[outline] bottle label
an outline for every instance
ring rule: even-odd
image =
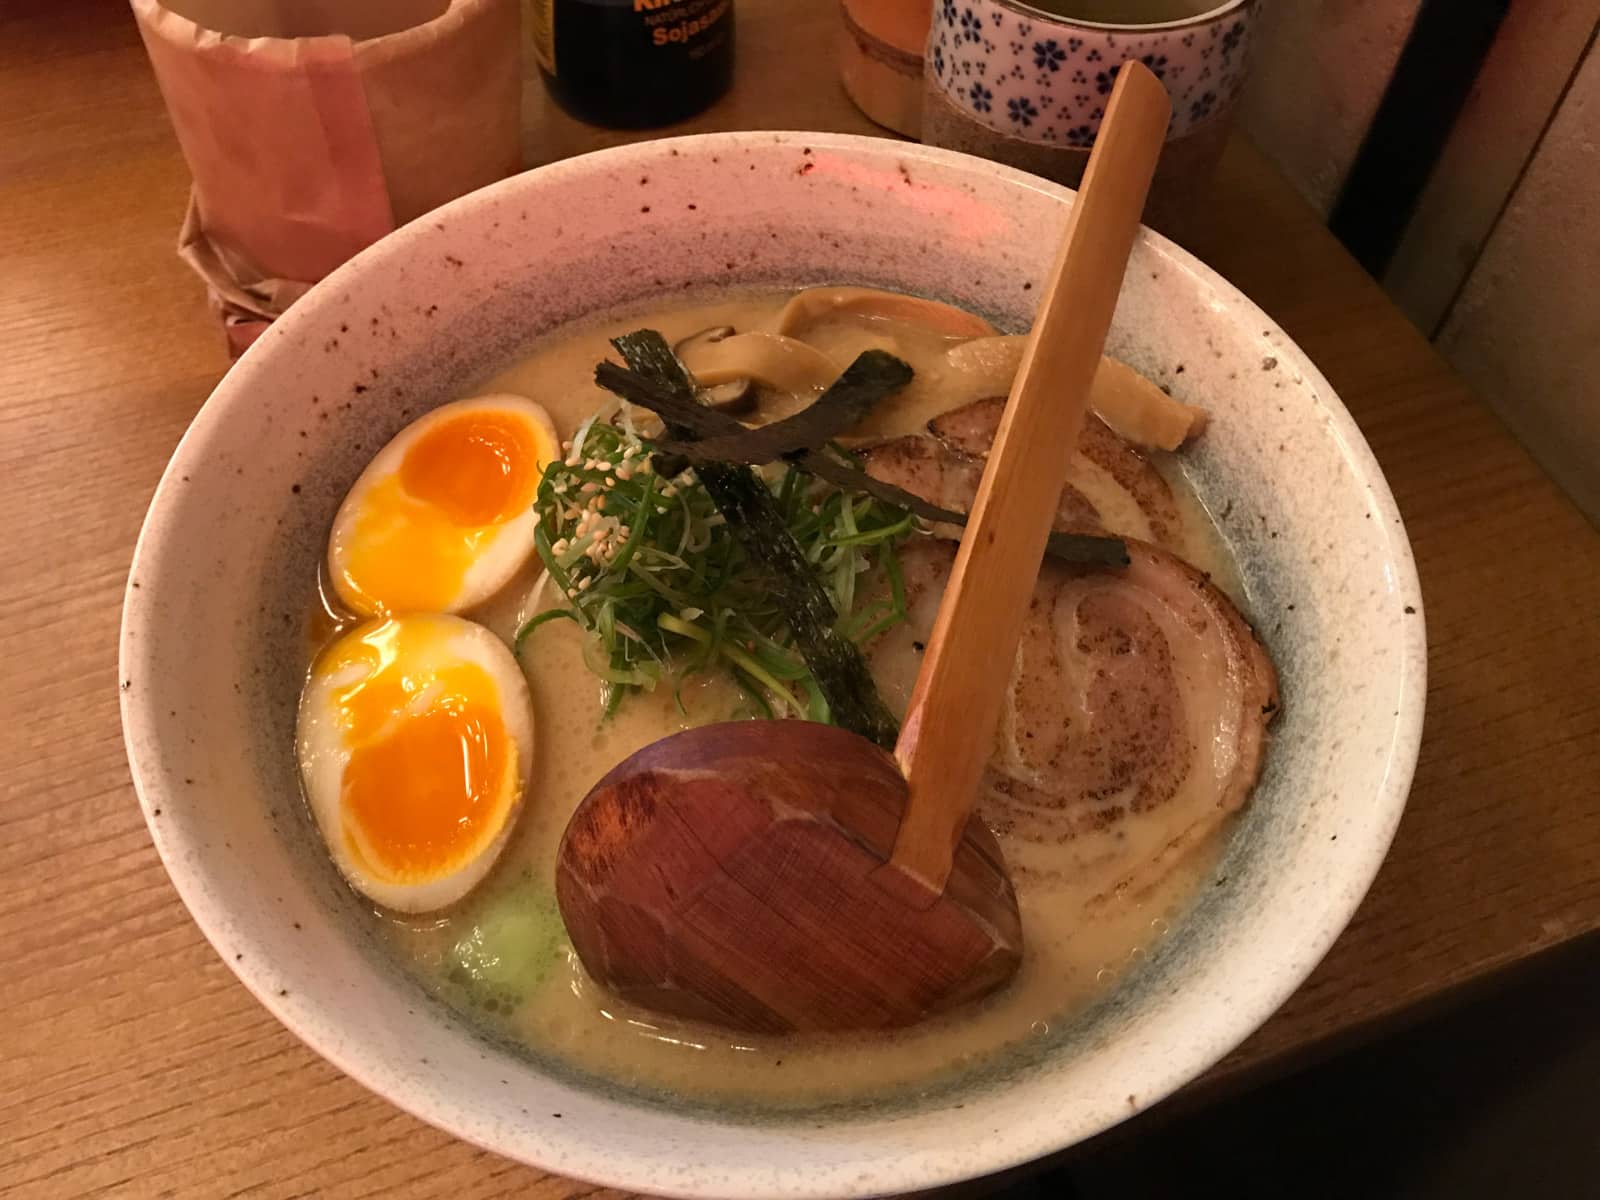
[[[524,0],[525,14],[533,52],[540,67],[549,74],[556,74],[555,38],[554,33],[554,14],[555,0]]]
[[[632,10],[640,16],[647,30],[653,47],[686,46],[690,58],[697,58],[712,47],[697,45],[728,13],[732,0],[632,0]]]

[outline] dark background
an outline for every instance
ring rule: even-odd
[[[1067,1154],[1046,1169],[1014,1180],[990,1194],[999,1200],[1142,1200],[1146,1198],[1227,1196],[1235,1200],[1414,1197],[1423,1200],[1600,1197],[1600,941],[1592,938],[1505,976],[1369,1043],[1228,1096],[1184,1094]]]

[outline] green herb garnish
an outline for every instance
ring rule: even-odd
[[[894,549],[914,531],[914,517],[868,497],[850,495],[783,468],[766,479],[745,467],[721,466],[719,485],[736,493],[741,528],[751,509],[765,531],[775,524],[794,551],[793,564],[822,599],[829,656],[821,670],[800,647],[789,593],[776,584],[767,560],[754,556],[719,505],[707,478],[720,475],[716,465],[665,478],[654,470],[649,446],[624,412],[611,421],[594,419],[578,431],[566,459],[548,468],[538,489],[536,544],[552,583],[568,605],[538,614],[519,631],[518,644],[542,623],[561,618],[575,619],[590,635],[585,662],[604,682],[608,711],[631,691],[676,685],[699,673],[726,669],[740,686],[758,716],[791,716],[840,723],[887,745],[896,726],[873,688],[864,704],[858,692],[844,691],[834,664],[907,616]],[[864,587],[867,579],[888,581],[888,588]],[[861,724],[846,724],[841,709]]]

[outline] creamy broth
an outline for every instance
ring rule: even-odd
[[[780,1108],[904,1089],[967,1069],[1005,1047],[1047,1035],[1114,983],[1162,937],[1215,859],[1217,836],[1187,854],[1160,883],[1142,894],[1094,901],[1105,880],[1017,878],[1026,945],[1024,964],[1011,984],[987,1000],[908,1030],[863,1036],[757,1037],[686,1025],[619,1004],[591,982],[564,942],[555,951],[555,965],[525,1000],[510,1010],[451,979],[449,951],[499,895],[511,889],[549,895],[558,845],[570,814],[595,780],[632,752],[676,730],[737,715],[741,692],[722,675],[693,679],[675,695],[669,687],[627,697],[611,718],[601,720],[600,685],[583,663],[584,633],[570,621],[541,626],[521,649],[520,661],[531,687],[536,719],[534,776],[518,827],[489,879],[453,909],[416,918],[379,913],[385,939],[428,989],[493,1032],[592,1074],[653,1091],[746,1100]],[[564,439],[609,399],[591,380],[594,364],[611,353],[608,337],[647,325],[674,341],[711,325],[761,328],[777,314],[788,293],[762,293],[610,319],[562,331],[479,389],[520,393],[546,406]],[[884,346],[919,370],[912,396],[894,402],[938,406],[936,361],[952,343],[936,334],[895,321],[832,316],[806,330],[805,338],[843,364],[867,346]],[[1184,517],[1184,554],[1238,600],[1237,580],[1201,508],[1175,470],[1166,470]],[[510,642],[527,617],[559,599],[529,570],[490,604],[468,615]],[[903,663],[881,672],[880,684],[890,706],[903,711],[915,663]],[[316,623],[318,642],[327,639],[328,621]]]

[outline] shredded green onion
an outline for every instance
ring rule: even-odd
[[[650,449],[625,412],[580,427],[565,458],[548,466],[537,491],[536,549],[565,606],[548,608],[529,619],[517,633],[517,649],[541,626],[558,619],[573,619],[589,634],[584,663],[604,684],[604,712],[608,715],[630,694],[669,683],[680,696],[683,682],[698,673],[727,672],[750,702],[752,715],[800,717],[828,722],[829,707],[796,646],[761,569],[751,562],[692,468],[666,479],[654,471]],[[837,632],[863,645],[906,619],[906,600],[895,550],[918,529],[914,515],[869,496],[851,495],[794,469],[779,467],[764,475],[781,513],[839,614]]]

